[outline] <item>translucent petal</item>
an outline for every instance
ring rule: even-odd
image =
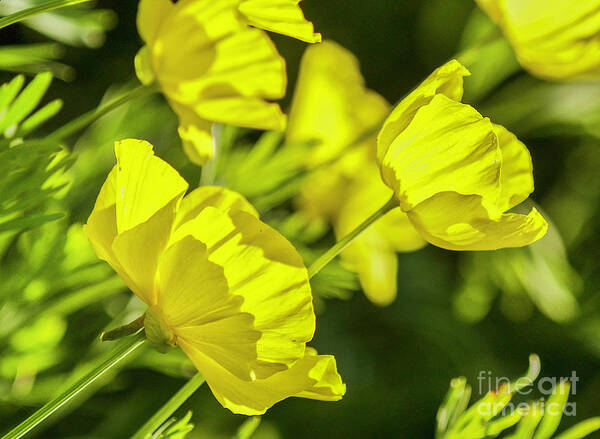
[[[117,231],[121,233],[143,223],[159,210],[176,199],[182,198],[188,187],[187,182],[168,164],[153,154],[152,146],[148,142],[132,139],[127,139],[115,143],[115,151],[117,159],[116,192],[116,213]]]
[[[496,209],[500,188],[501,152],[491,122],[469,106],[452,100],[442,94],[437,94],[430,103],[420,107],[408,126],[398,133],[381,158],[382,174],[387,185],[393,189],[400,202],[402,210],[407,211],[438,192],[451,191],[466,195],[477,194],[482,196],[482,201],[489,210]]]
[[[456,60],[452,60],[437,69],[415,89],[403,99],[394,109],[384,123],[378,135],[377,156],[380,160],[387,151],[390,145],[399,133],[409,125],[419,108],[429,103],[436,94],[442,94],[453,100],[458,101],[462,98],[463,92],[463,77],[470,75],[469,71]]]
[[[316,355],[311,350],[307,349],[307,355],[298,361],[288,370],[277,373],[265,379],[257,379],[253,381],[242,381],[217,364],[199,350],[182,340],[181,347],[204,376],[214,395],[220,403],[234,413],[248,415],[261,415],[274,404],[288,397],[294,396],[329,401],[339,400],[345,393],[346,388],[338,373],[334,357],[327,355]]]
[[[256,343],[262,334],[253,328],[253,315],[239,311],[244,298],[230,293],[222,267],[209,261],[206,246],[194,238],[188,235],[172,245],[162,254],[158,270],[159,284],[156,308],[160,310],[165,321],[175,335],[177,340],[183,339],[201,351],[237,377],[244,380],[250,380],[253,373],[250,366],[257,360]]]
[[[312,23],[306,20],[302,11],[299,5],[300,0],[241,0],[239,6],[239,10],[247,19],[250,25],[263,29],[292,37],[310,43],[316,43],[321,41],[321,34],[315,33]]]
[[[118,171],[117,166],[114,166],[107,177],[96,200],[94,207],[87,222],[84,226],[84,230],[99,258],[110,263],[115,260],[111,247],[113,241],[117,234],[116,215],[117,173]]]
[[[201,186],[186,195],[183,199],[178,210],[176,220],[176,227],[178,227],[186,222],[194,219],[201,211],[207,207],[217,208],[225,212],[231,209],[238,209],[244,211],[257,218],[259,217],[258,213],[254,207],[240,194],[220,186]]]
[[[502,155],[501,181],[501,192],[499,202],[499,207],[503,212],[519,204],[527,198],[534,190],[533,169],[531,156],[525,145],[517,139],[517,137],[502,126],[494,124],[494,131],[497,135]]]
[[[101,190],[85,229],[87,235],[100,258],[108,262],[117,272],[131,290],[149,305],[154,304],[154,279],[158,258],[168,241],[175,216],[175,211],[180,200],[187,188],[187,184],[174,169],[160,159],[154,156],[151,145],[143,141],[128,139],[115,144],[117,164],[110,173]]]
[[[257,377],[265,377],[292,364],[303,355],[305,343],[312,338],[315,326],[311,292],[307,272],[300,257],[291,244],[275,231],[250,214],[240,210],[224,211],[207,206],[192,220],[186,222],[175,230],[175,237],[191,234],[207,246],[210,261],[222,266],[229,285],[229,292],[245,298],[240,310],[254,316],[254,328],[263,334],[257,345],[257,361],[255,369]]]
[[[174,199],[144,222],[117,235],[112,244],[112,250],[127,277],[123,279],[131,290],[139,297],[150,306],[156,304],[156,294],[154,282],[159,259],[169,240],[172,226],[174,220],[176,207],[180,199]]]
[[[442,192],[420,203],[408,213],[409,218],[427,241],[437,246],[450,250],[492,250],[510,247],[520,247],[530,244],[543,236],[547,230],[548,224],[534,207],[528,215],[509,213],[495,217],[491,216],[482,204],[482,197],[477,195],[463,195],[453,192]]]

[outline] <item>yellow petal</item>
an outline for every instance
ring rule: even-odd
[[[182,198],[188,187],[187,182],[168,164],[153,154],[152,146],[148,142],[132,139],[127,139],[115,143],[115,152],[117,159],[116,192],[116,218],[118,234],[128,230],[146,221],[159,210],[176,199]]]
[[[174,8],[174,3],[170,0],[140,0],[138,5],[137,20],[137,25],[138,31],[142,39],[147,43],[152,42],[160,31],[160,28],[164,18],[170,14]]]
[[[266,130],[281,131],[285,129],[286,123],[286,117],[282,112],[278,104],[270,103],[258,98],[232,97],[217,97],[200,101],[189,107],[198,115],[206,119],[223,123],[245,127]]]
[[[154,73],[152,69],[151,60],[149,50],[147,46],[143,46],[138,52],[135,57],[134,62],[135,69],[136,75],[142,84],[147,85],[153,83],[155,78]]]
[[[600,0],[590,0],[578,3],[577,7],[563,0],[501,0],[479,0],[480,6],[485,9],[502,28],[513,46],[521,64],[532,73],[543,78],[563,80],[567,79],[592,79],[600,76],[600,5]]]
[[[463,92],[463,77],[470,75],[469,71],[456,60],[452,60],[437,69],[414,90],[399,103],[385,121],[378,135],[377,158],[381,159],[396,136],[408,126],[415,115],[419,108],[429,103],[436,94],[442,94],[453,100],[458,101],[462,98]]]
[[[123,274],[117,270],[129,288],[139,297],[150,306],[156,304],[155,277],[160,255],[168,244],[177,206],[179,199],[174,199],[144,222],[117,235],[112,244],[112,251],[123,270]]]
[[[263,378],[292,364],[303,355],[305,343],[312,338],[315,326],[311,292],[306,269],[299,255],[290,243],[278,233],[252,215],[240,210],[232,209],[226,212],[212,207],[206,207],[192,220],[186,222],[175,231],[175,238],[190,234],[207,246],[210,261],[222,266],[231,292],[244,298],[240,311],[251,314],[254,318],[254,328],[263,334],[257,344],[257,360],[255,370],[257,377]]]
[[[241,0],[239,7],[239,11],[246,17],[250,25],[263,29],[292,37],[310,43],[316,43],[321,41],[321,34],[315,33],[312,23],[306,20],[302,11],[299,5],[300,0]]]
[[[527,198],[534,190],[533,171],[531,155],[525,145],[517,139],[517,137],[502,126],[494,124],[494,131],[497,135],[502,155],[501,182],[501,192],[499,202],[499,207],[503,212],[519,204]]]
[[[452,192],[442,192],[422,202],[408,213],[409,218],[427,241],[439,247],[451,250],[492,250],[510,247],[520,247],[530,244],[543,236],[547,230],[547,223],[535,208],[527,215],[508,213],[495,217],[491,216],[482,204],[482,197],[477,195],[463,195]]]
[[[253,315],[239,311],[244,298],[230,294],[222,267],[209,261],[206,246],[194,238],[188,235],[172,245],[162,254],[159,265],[159,284],[156,309],[160,310],[163,319],[176,337],[176,343],[185,340],[240,379],[250,380],[253,375],[252,366],[256,360],[256,343],[262,334],[253,328]]]
[[[212,122],[206,120],[201,118],[190,108],[173,101],[169,101],[173,110],[177,115],[179,120],[178,133],[182,141],[183,148],[190,161],[198,165],[202,166],[214,156],[214,144],[211,132]]]
[[[258,219],[259,215],[255,208],[241,195],[235,192],[220,186],[201,186],[186,195],[183,199],[177,212],[176,227],[178,227],[186,222],[194,219],[201,211],[207,207],[214,207],[226,212],[232,209],[238,209],[244,211]]]
[[[324,42],[307,48],[302,58],[299,75],[290,112],[290,118],[286,136],[289,142],[305,142],[317,140],[321,143],[312,149],[306,164],[310,168],[339,156],[341,151],[349,146],[366,133],[377,128],[389,111],[389,104],[379,95],[366,89],[359,67],[358,61],[354,55],[333,41]]]
[[[288,370],[277,373],[265,379],[257,379],[253,381],[242,381],[217,364],[199,350],[190,345],[186,341],[182,341],[181,347],[204,376],[214,395],[221,404],[236,414],[253,415],[261,415],[274,404],[288,397],[294,396],[329,401],[339,400],[345,393],[346,388],[338,374],[335,359],[328,355],[315,355],[307,349],[308,354],[297,362]]]
[[[117,166],[114,166],[107,177],[96,200],[94,207],[87,222],[84,226],[84,230],[96,253],[99,258],[108,262],[112,265],[112,261],[116,261],[111,247],[113,241],[117,234],[116,215],[117,173],[118,171]]]
[[[315,171],[306,178],[303,183],[299,194],[294,201],[297,209],[308,219],[312,221],[314,220],[333,221],[339,214],[344,205],[350,181],[344,175],[336,165]]]
[[[500,189],[499,179],[502,159],[497,138],[489,119],[483,117],[472,107],[452,100],[442,94],[438,94],[427,104],[419,108],[408,126],[398,133],[380,159],[382,174],[387,185],[393,189],[400,202],[402,210],[407,211],[438,192],[451,191],[466,195],[477,194],[482,196],[482,201],[489,210],[496,208]]]
[[[154,288],[154,276],[159,256],[168,241],[175,216],[175,211],[180,200],[187,188],[187,184],[176,171],[163,161],[153,155],[152,146],[144,141],[130,139],[115,143],[115,151],[117,158],[117,165],[113,168],[101,190],[91,215],[85,228],[86,233],[99,257],[110,264],[133,292],[151,306],[155,301]]]
[[[365,238],[360,237],[345,250],[342,255],[342,259],[349,264],[350,268],[358,274],[361,287],[369,300],[375,304],[381,306],[387,306],[393,302],[397,293],[397,257],[396,252],[385,248],[377,248],[367,241],[368,237]]]
[[[159,33],[148,47],[153,71],[162,89],[171,103],[186,107],[199,119],[232,124],[251,128],[281,130],[285,125],[285,119],[278,105],[266,102],[265,99],[279,99],[285,94],[286,84],[285,62],[265,32],[251,28],[240,21],[237,9],[238,0],[223,0],[216,2],[210,0],[178,1],[171,12],[162,21]],[[188,147],[191,157],[197,162],[204,161],[209,146],[203,124],[197,122],[189,123],[190,118],[184,115],[180,130]],[[181,109],[173,108],[182,119]]]
[[[284,96],[286,86],[285,61],[278,53],[276,48],[264,32],[249,28],[237,31],[220,40],[208,42],[213,46],[213,56],[206,70],[200,75],[194,75],[187,80],[178,84],[174,84],[174,89],[180,102],[194,102],[196,98],[214,99],[238,96],[278,99]],[[190,62],[181,60],[184,66]]]
[[[368,298],[376,304],[382,306],[389,305],[394,299],[396,295],[397,269],[396,251],[408,252],[416,250],[424,246],[425,242],[410,222],[406,214],[399,209],[395,209],[385,215],[358,236],[340,255],[350,268],[358,273],[361,285]],[[334,225],[336,236],[340,239],[351,231],[389,200],[393,193],[381,180],[376,166],[373,162],[371,166],[363,166],[362,175],[348,189],[348,195]]]
[[[150,48],[155,72],[165,92],[170,98],[186,104],[197,103],[200,99],[223,98],[239,96],[279,99],[284,95],[286,86],[285,63],[268,37],[264,32],[240,24],[235,10],[225,4],[208,1],[178,2],[178,13],[170,15],[161,29],[161,34]]]

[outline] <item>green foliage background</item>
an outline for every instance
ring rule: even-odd
[[[600,84],[561,85],[542,82],[517,69],[511,53],[499,48],[489,56],[499,61],[499,66],[473,66],[473,73],[495,85],[490,90],[467,79],[467,100],[478,103],[478,110],[517,134],[532,151],[536,184],[533,198],[547,212],[554,225],[550,243],[528,249],[481,254],[455,253],[429,246],[415,253],[399,255],[398,298],[389,308],[376,308],[359,291],[344,299],[319,299],[318,327],[314,345],[321,351],[334,354],[349,391],[343,400],[332,404],[292,398],[276,405],[264,417],[254,438],[327,437],[364,438],[398,437],[415,438],[434,436],[435,414],[453,377],[464,375],[473,386],[474,399],[479,399],[476,377],[480,370],[515,378],[525,369],[529,353],[536,352],[542,360],[542,376],[563,377],[575,370],[580,380],[571,401],[577,403],[577,418],[564,418],[564,426],[600,413],[600,343],[599,246]],[[135,317],[140,308],[111,271],[91,254],[79,229],[91,210],[98,191],[114,160],[112,142],[127,136],[151,140],[159,154],[191,181],[199,182],[200,170],[188,163],[179,146],[175,119],[161,97],[156,96],[134,102],[109,114],[81,135],[66,139],[77,159],[68,172],[71,187],[46,206],[48,212],[66,212],[68,216],[21,235],[0,236],[0,430],[5,431],[48,399],[70,379],[71,369],[84,370],[105,348],[96,340],[103,329]],[[468,45],[466,32],[481,19],[471,0],[303,0],[304,11],[324,37],[340,43],[359,57],[367,85],[395,103],[436,67]],[[125,369],[103,381],[104,386],[85,402],[62,412],[60,420],[38,437],[47,438],[125,438],[143,424],[184,382],[190,371],[184,356],[174,352],[164,356],[145,350]],[[72,83],[54,79],[42,103],[59,98],[65,102],[61,112],[39,131],[48,133],[134,83],[133,57],[141,44],[135,26],[136,1],[104,0],[97,7],[115,10],[119,20],[101,48],[68,47],[61,62],[73,67],[77,74]],[[228,413],[203,386],[177,413],[178,418],[192,409],[195,428],[187,437],[231,437],[245,418]],[[288,105],[304,44],[289,38],[272,36],[288,63],[289,91],[284,105]],[[43,43],[47,38],[20,24],[1,30],[3,44]],[[14,73],[2,72],[1,82],[10,81]],[[276,224],[279,218],[275,212],[264,218]]]

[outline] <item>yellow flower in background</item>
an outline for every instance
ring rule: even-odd
[[[534,207],[527,215],[505,212],[525,200],[534,189],[531,158],[528,150],[511,132],[483,117],[472,107],[460,102],[463,91],[463,77],[470,73],[459,62],[452,60],[435,71],[397,106],[386,120],[378,136],[377,154],[384,182],[393,189],[401,207],[415,227],[427,241],[437,246],[452,250],[486,250],[527,245],[542,237],[547,232],[547,223]]]
[[[99,258],[108,262],[133,292],[149,306],[145,319],[146,334],[153,343],[181,347],[205,378],[215,396],[223,406],[236,413],[259,414],[284,398],[295,396],[324,400],[338,400],[346,392],[332,356],[318,355],[304,344],[313,337],[315,325],[311,291],[306,268],[293,246],[278,233],[259,220],[255,209],[238,194],[219,187],[201,187],[185,195],[189,185],[172,167],[154,155],[151,144],[137,140],[124,140],[115,144],[117,163],[108,176],[85,227],[85,231]]]
[[[565,0],[475,0],[502,29],[512,44],[522,66],[533,74],[543,78],[559,80],[600,78],[600,0],[587,0],[576,2]]]
[[[210,128],[213,122],[217,122],[251,128],[280,131],[285,128],[286,119],[278,105],[268,101],[283,98],[287,80],[284,61],[266,33],[249,25],[279,32],[308,41],[320,41],[320,34],[314,34],[312,24],[306,21],[296,1],[284,0],[180,0],[174,4],[171,0],[140,0],[137,18],[138,31],[145,44],[140,50],[135,60],[137,76],[144,85],[156,81],[179,120],[179,132],[186,153],[193,162],[201,165],[212,157],[214,148]]]
[[[334,42],[326,41],[319,45],[307,48],[303,57],[290,115],[287,136],[288,142],[303,142],[314,140],[318,142],[307,155],[305,167],[313,173],[306,179],[296,204],[300,212],[312,220],[332,222],[337,238],[343,237],[389,199],[394,193],[382,183],[375,158],[375,132],[391,108],[383,97],[365,87],[357,59],[348,51]],[[397,251],[414,251],[426,243],[414,229],[404,213],[397,209],[386,215],[357,238],[341,255],[344,262],[359,275],[362,288],[369,299],[379,305],[388,305],[396,296]],[[361,137],[365,139],[350,150],[344,152]]]

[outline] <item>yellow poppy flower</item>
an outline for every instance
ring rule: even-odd
[[[470,73],[459,62],[452,60],[435,71],[397,106],[386,120],[378,136],[377,152],[383,180],[394,192],[400,206],[415,227],[427,241],[437,246],[452,250],[486,250],[527,245],[542,237],[547,232],[547,223],[534,207],[528,215],[505,212],[525,200],[534,189],[531,157],[526,147],[510,132],[480,115],[474,108],[460,102],[463,91],[463,77]]]
[[[171,0],[140,0],[136,26],[145,43],[136,56],[135,62],[137,77],[146,84],[156,81],[179,119],[179,132],[186,153],[194,163],[203,164],[213,156],[213,144],[210,129],[212,123],[216,122],[258,129],[282,131],[285,127],[285,118],[278,104],[267,101],[281,98],[285,95],[286,81],[285,62],[265,32],[248,26],[248,24],[269,26],[270,19],[259,14],[263,2],[248,0],[181,0],[174,4]],[[300,11],[296,4],[288,14],[291,21],[286,25],[276,20],[287,18],[273,14],[273,27],[283,32],[306,34],[306,26],[313,27],[307,22],[302,26],[293,19]]]
[[[326,41],[319,45],[307,48],[302,60],[299,77],[290,114],[287,137],[292,143],[316,140],[320,143],[312,148],[305,164],[313,173],[304,184],[297,202],[298,209],[309,218],[332,223],[339,239],[352,230],[392,196],[393,192],[382,183],[375,159],[375,130],[389,112],[390,106],[381,96],[365,87],[357,59],[348,51],[334,42]],[[397,251],[414,251],[426,243],[412,226],[404,213],[397,209],[385,216],[357,238],[341,254],[343,261],[358,274],[362,288],[369,299],[379,305],[388,305],[396,296]],[[370,131],[374,133],[350,151],[343,150]]]
[[[480,7],[485,10],[502,29],[512,44],[523,67],[535,75],[545,78],[557,80],[574,79],[587,79],[600,77],[600,0],[588,0],[577,2],[571,2],[563,0],[476,0]]]
[[[335,360],[332,356],[318,355],[304,346],[313,336],[315,320],[307,271],[293,246],[278,233],[260,221],[254,208],[238,194],[219,187],[201,187],[185,195],[188,185],[172,167],[154,155],[151,144],[137,140],[124,140],[115,144],[117,163],[108,176],[85,227],[85,231],[99,258],[108,262],[135,294],[149,306],[145,319],[146,332],[150,341],[181,347],[205,378],[213,393],[223,406],[236,413],[260,414],[276,402],[293,395],[325,400],[338,400],[344,393],[345,387],[336,371]]]

